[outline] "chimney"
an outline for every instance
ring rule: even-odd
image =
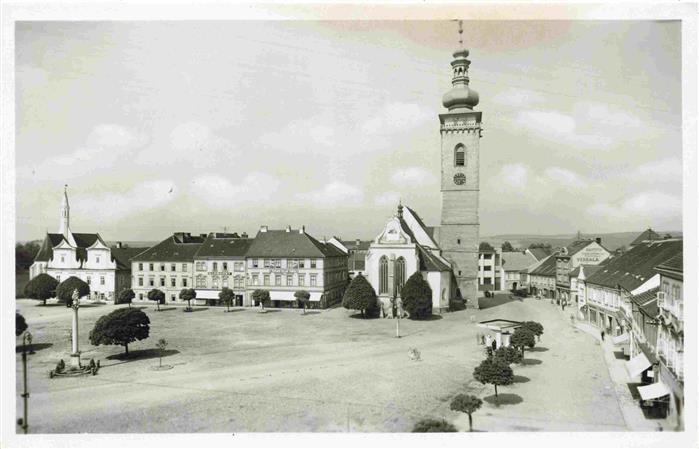
[[[601,245],[602,241],[602,238],[600,237],[596,237],[595,239],[596,243]]]
[[[116,247],[118,248],[122,248],[122,242],[118,241],[117,243],[116,241]]]
[[[287,233],[291,232],[291,226],[289,225],[288,224],[285,230]]]
[[[260,232],[266,232],[268,231],[268,227],[267,225],[263,225],[262,227],[261,225]]]
[[[244,231],[241,235],[241,238],[247,239],[248,238],[248,234],[245,232]]]
[[[300,229],[299,228],[299,233],[301,234],[305,234],[305,225],[302,225]]]

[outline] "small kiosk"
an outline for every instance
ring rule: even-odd
[[[522,325],[522,322],[503,319],[496,319],[479,322],[477,326],[489,330],[494,336],[496,345],[496,349],[502,346],[510,346],[510,339],[513,332]]]

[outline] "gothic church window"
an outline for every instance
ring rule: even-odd
[[[405,259],[402,257],[400,257],[396,260],[395,271],[397,291],[400,292],[405,282]]]
[[[455,151],[455,166],[464,166],[465,164],[465,149],[463,145],[464,144],[460,144],[456,146]]]
[[[388,293],[388,261],[386,256],[381,256],[379,263],[379,294],[383,294]]]

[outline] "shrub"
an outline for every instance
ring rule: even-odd
[[[196,297],[196,292],[194,289],[190,288],[185,288],[180,291],[179,295],[179,299],[186,301],[187,301],[188,304],[187,311],[191,310],[191,300],[195,299]],[[208,302],[207,300],[207,304],[211,305],[209,300]]]
[[[155,302],[158,311],[160,310],[159,307],[160,304],[165,302],[165,294],[161,290],[155,289],[150,290],[147,295],[148,299]]]
[[[417,319],[425,318],[430,316],[432,312],[432,291],[427,281],[424,280],[420,272],[417,271],[408,278],[401,291],[401,297],[403,308],[410,314],[410,318]]]
[[[506,363],[493,357],[484,360],[481,364],[474,369],[473,376],[476,380],[483,384],[490,384],[494,385],[496,399],[498,396],[497,386],[501,385],[509,385],[513,383],[514,379],[514,375],[512,370],[507,363]]]
[[[522,355],[524,355],[524,348],[526,347],[533,348],[535,345],[535,334],[531,330],[521,327],[516,329],[512,336],[510,341],[513,346],[517,348],[521,349]]]
[[[452,401],[450,405],[450,410],[461,412],[467,414],[469,419],[469,431],[472,431],[472,414],[479,409],[482,405],[483,401],[479,398],[472,395],[458,394]]]
[[[300,291],[296,291],[294,295],[300,305],[298,306],[303,308],[303,312],[305,315],[306,308],[308,304],[310,299],[310,295],[307,291],[303,290],[298,290]]]
[[[270,301],[270,296],[269,291],[262,289],[258,289],[254,291],[253,290],[252,298],[255,303],[258,303],[262,306],[260,307],[264,308],[266,303],[267,305]]]
[[[229,309],[230,311],[230,306],[234,300],[235,296],[234,292],[229,288],[228,287],[224,287],[219,294],[219,298],[222,303],[226,305],[228,311]]]
[[[17,337],[23,333],[27,328],[28,327],[25,318],[18,312],[16,312],[16,337]]]
[[[120,304],[127,304],[131,305],[132,301],[135,297],[135,292],[131,289],[123,289],[119,294],[117,303]]]
[[[535,336],[539,337],[544,334],[544,330],[543,325],[537,322],[531,321],[526,321],[522,323],[522,327],[532,332]]]
[[[91,344],[96,345],[123,345],[125,349],[125,354],[128,354],[128,344],[138,340],[142,340],[149,337],[149,327],[150,321],[147,315],[142,311],[138,309],[117,309],[106,315],[99,318],[89,336]]]
[[[377,307],[377,299],[376,294],[372,286],[360,272],[353,279],[343,295],[342,304],[344,308],[354,310],[359,310],[364,318],[367,316],[366,312]]]
[[[45,273],[41,273],[29,281],[24,288],[24,295],[30,299],[41,300],[45,306],[47,299],[54,297],[58,282],[55,278]]]
[[[495,359],[503,361],[508,364],[516,363],[520,363],[523,357],[519,350],[512,346],[502,346],[492,353],[492,355]]]
[[[418,421],[414,426],[412,433],[433,433],[440,432],[438,433],[449,432],[457,432],[456,428],[450,423],[442,419],[441,420],[429,418]]]
[[[78,290],[78,297],[81,298],[90,294],[90,286],[84,281],[75,276],[71,276],[59,284],[56,288],[56,296],[60,302],[65,303],[67,307],[71,307],[73,298],[74,291]]]

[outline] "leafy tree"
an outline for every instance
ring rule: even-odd
[[[442,420],[428,418],[420,420],[416,423],[412,431],[414,433],[434,433],[453,432],[457,432],[457,429],[451,424],[442,419]]]
[[[343,295],[342,304],[345,309],[360,310],[362,317],[366,317],[365,311],[376,308],[377,302],[376,293],[371,285],[361,273],[358,273],[353,279]]]
[[[505,241],[501,246],[502,251],[512,252],[516,250],[514,248],[509,241]]]
[[[480,242],[479,247],[479,251],[494,251],[494,249],[491,244],[488,244],[490,243],[483,241],[485,242]]]
[[[469,431],[472,431],[472,414],[479,409],[482,405],[483,401],[477,397],[472,395],[458,394],[452,401],[450,405],[450,410],[456,411],[467,414],[469,419]]]
[[[542,334],[543,336],[544,330],[543,325],[537,322],[531,321],[526,321],[522,323],[522,327],[531,331],[535,336],[540,338]]]
[[[478,366],[474,369],[473,376],[477,381],[483,384],[494,384],[496,400],[498,396],[497,386],[501,385],[509,385],[513,383],[514,375],[512,370],[507,363],[493,357],[486,359]]]
[[[268,290],[260,289],[256,289],[258,290],[253,291],[252,297],[253,301],[254,301],[260,304],[261,307],[264,311],[264,304],[269,302],[270,300],[270,295]]]
[[[162,357],[165,350],[168,344],[167,340],[166,340],[162,338],[160,339],[159,339],[156,345],[157,348],[159,352],[159,367],[162,367]]]
[[[513,346],[521,349],[523,356],[525,347],[533,348],[535,345],[535,334],[531,330],[521,327],[516,329],[512,336],[510,341]]]
[[[30,242],[22,243],[16,243],[15,250],[15,257],[16,269],[21,270],[26,270],[30,268],[36,256],[40,249],[40,244],[35,241]]]
[[[119,293],[118,298],[118,302],[119,304],[123,304],[125,303],[129,305],[129,309],[131,306],[132,301],[135,297],[135,292],[131,289],[124,289]]]
[[[296,291],[294,295],[298,302],[300,307],[303,307],[303,314],[305,314],[307,305],[310,299],[310,295],[307,291],[303,290],[298,290],[300,291]]]
[[[513,346],[502,346],[493,351],[493,357],[508,364],[517,363],[521,362],[523,357],[519,350]]]
[[[125,354],[128,354],[128,344],[138,340],[142,340],[149,337],[149,327],[150,321],[147,315],[142,311],[138,309],[122,309],[115,310],[110,313],[99,318],[89,335],[90,343],[96,346],[101,345],[122,345],[125,349]]]
[[[43,305],[46,305],[46,300],[53,297],[55,294],[56,289],[58,285],[58,281],[51,276],[45,273],[41,273],[29,281],[25,286],[24,293],[28,298],[43,301]]]
[[[219,300],[226,304],[227,307],[227,311],[230,311],[230,306],[235,298],[235,294],[234,293],[230,288],[224,287],[219,294]]]
[[[403,307],[410,315],[410,318],[424,318],[430,316],[432,312],[432,291],[427,281],[424,280],[420,272],[416,271],[413,275],[411,275],[405,283],[401,291],[401,296]]]
[[[192,310],[191,305],[191,300],[195,299],[196,297],[196,292],[194,289],[190,288],[185,288],[180,291],[179,296],[181,300],[187,301],[188,305],[186,311],[190,311]]]
[[[24,317],[18,312],[16,312],[16,337],[17,337],[23,333],[28,327],[28,326]]]
[[[531,243],[528,248],[532,249],[537,248],[551,249],[552,247],[550,243],[544,242],[533,242],[535,243]]]
[[[165,301],[165,293],[158,289],[152,289],[152,290],[148,292],[147,296],[149,300],[157,302],[156,303],[156,307],[159,312],[159,305]]]
[[[65,302],[67,307],[71,307],[73,294],[76,289],[78,292],[78,297],[81,298],[90,294],[90,287],[86,282],[75,276],[71,276],[59,284],[56,289],[56,296],[60,302]]]

